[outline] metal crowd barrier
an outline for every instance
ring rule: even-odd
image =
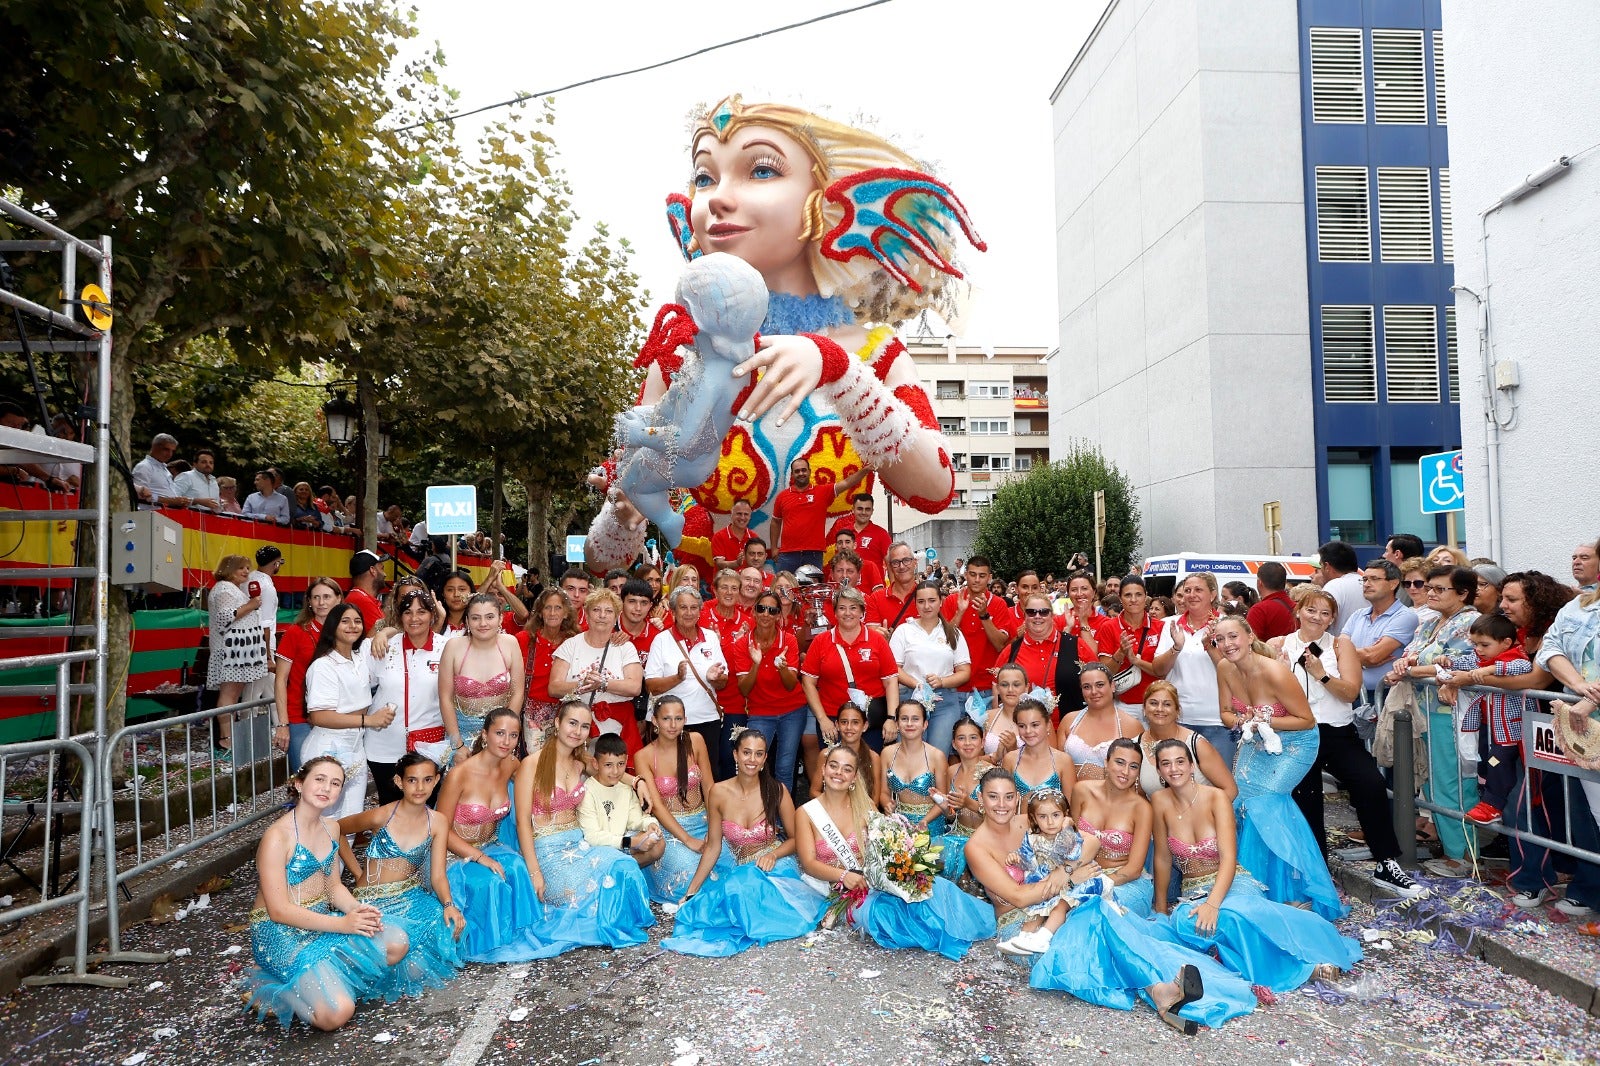
[[[1441,805],[1404,786],[1414,780],[1415,768],[1411,716],[1408,711],[1396,716],[1394,738],[1394,815],[1397,834],[1402,842],[1414,839],[1417,808],[1463,823],[1470,843],[1474,838],[1472,830],[1493,832],[1600,865],[1600,852],[1574,843],[1573,824],[1579,818],[1600,818],[1600,805],[1592,805],[1581,786],[1582,781],[1600,785],[1600,773],[1581,768],[1563,753],[1557,742],[1551,714],[1532,710],[1525,712],[1522,725],[1521,810],[1528,811],[1536,805],[1534,796],[1543,790],[1532,779],[1533,772],[1558,775],[1561,780],[1563,839],[1555,839],[1534,831],[1530,813],[1526,830],[1506,820],[1483,826],[1466,820],[1464,810]],[[1476,781],[1476,760],[1466,764],[1457,756],[1448,769],[1429,764],[1430,783],[1443,771],[1454,774],[1457,796],[1463,795],[1466,781]],[[1541,707],[1554,700],[1572,703],[1578,698],[1570,693],[1545,690],[1520,690],[1516,694],[1539,702]],[[1507,694],[1510,690],[1486,686],[1457,686],[1458,693]],[[1416,679],[1411,682],[1420,688],[1438,686],[1432,679]],[[1511,819],[1512,811],[1509,799],[1504,817]],[[1456,738],[1453,733],[1449,750],[1456,752]],[[1600,839],[1599,827],[1592,839]]]
[[[115,899],[132,879],[282,812],[282,797],[274,794],[284,780],[279,778],[279,754],[270,745],[270,715],[246,713],[234,722],[232,764],[218,764],[209,759],[197,768],[188,732],[194,724],[204,723],[208,732],[214,720],[272,706],[272,697],[125,726],[102,745],[98,770],[102,780],[110,783],[119,750],[128,748],[124,771],[136,784],[126,802],[132,803],[133,857],[127,869],[119,869],[118,844],[114,831],[104,834],[105,889],[107,898],[108,948],[93,961],[119,963],[158,963],[167,961],[171,954],[123,951],[120,942],[120,917]],[[115,826],[114,794],[108,789],[101,800],[106,825]],[[181,751],[172,750],[172,730],[182,728]],[[146,821],[159,821],[160,829],[146,837]],[[151,805],[157,805],[158,817],[146,818]],[[149,795],[143,781],[152,782]]]
[[[89,912],[95,886],[92,880],[93,828],[97,810],[97,768],[94,756],[79,738],[70,738],[70,669],[73,664],[93,660],[96,654],[90,650],[0,660],[0,671],[55,667],[58,739],[0,745],[0,805],[7,820],[21,822],[0,833],[0,866],[14,874],[19,889],[9,894],[13,900],[37,894],[37,900],[0,906],[0,926],[66,907],[76,909],[72,956],[62,960],[71,970],[25,977],[23,985],[72,984],[123,987],[130,983],[126,979],[88,972]],[[37,796],[10,797],[9,788],[15,786],[17,761],[44,758],[43,791]],[[63,856],[68,837],[76,838],[75,872],[68,891],[61,891]],[[38,847],[40,860],[38,880],[22,865],[22,856]],[[77,773],[70,773],[62,763],[67,756],[76,761]],[[42,820],[41,832],[34,834],[33,826]]]

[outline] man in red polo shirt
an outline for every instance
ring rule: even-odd
[[[712,535],[712,549],[714,565],[718,569],[737,569],[743,565],[743,555],[746,544],[756,535],[748,528],[752,513],[751,503],[745,500],[735,500],[730,509],[730,523]]]
[[[887,554],[888,581],[884,587],[873,590],[867,594],[867,624],[880,632],[887,640],[899,624],[916,616],[913,600],[918,581],[917,560],[911,548],[904,541],[895,541],[889,548]]]
[[[699,620],[700,627],[716,632],[724,654],[754,628],[753,611],[740,603],[741,578],[735,570],[723,569],[715,576],[715,599],[704,605]],[[719,771],[719,776],[732,776],[732,749],[728,723],[741,724],[746,713],[746,698],[736,684],[729,683],[717,692],[717,703],[725,724],[721,734],[726,749],[709,753],[729,772]]]
[[[380,556],[370,550],[362,549],[352,556],[349,565],[351,587],[345,596],[345,601],[356,605],[360,613],[365,627],[365,635],[370,636],[383,616],[381,600],[386,581]]]
[[[865,557],[855,547],[855,532],[848,528],[842,528],[837,530],[834,536],[834,559],[837,560],[841,553],[848,552],[860,562],[854,585],[866,593],[884,585],[884,571],[880,565]],[[835,581],[839,580],[832,575],[832,565],[830,562],[829,579]]]
[[[886,529],[872,522],[875,503],[873,495],[867,493],[860,493],[852,496],[853,514],[840,517],[834,524],[830,532],[830,539],[834,539],[841,530],[850,529],[855,535],[854,551],[865,560],[874,563],[881,571],[885,571],[887,552],[890,545],[890,537]],[[863,587],[867,587],[864,574]]]
[[[1246,620],[1258,638],[1264,641],[1294,633],[1299,628],[1294,616],[1294,603],[1286,591],[1287,579],[1286,567],[1276,561],[1261,564],[1256,576],[1258,586],[1262,594],[1261,599],[1248,610]]]
[[[1012,611],[1001,597],[990,591],[992,568],[986,557],[976,556],[965,563],[965,587],[945,598],[941,614],[966,636],[972,663],[972,678],[957,691],[968,692],[977,691],[987,696],[992,688],[993,673],[1000,650],[1007,645],[1018,625]]]
[[[810,463],[801,456],[790,465],[790,486],[779,493],[774,502],[769,536],[777,546],[776,570],[794,572],[804,565],[822,566],[826,535],[827,515],[836,496],[850,491],[866,476],[867,470],[863,467],[842,481],[829,485],[812,485]]]

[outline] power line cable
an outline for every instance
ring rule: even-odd
[[[815,24],[885,4],[892,0],[870,0],[854,7],[838,10],[786,25],[704,47],[688,53],[647,65],[585,79],[547,90],[521,94],[506,100],[401,127],[396,132],[406,132],[440,122],[449,122],[541,97],[554,95],[573,89],[662,68],[736,45]]]

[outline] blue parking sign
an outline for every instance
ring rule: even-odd
[[[1465,506],[1465,486],[1463,452],[1458,450],[1423,455],[1419,461],[1419,477],[1422,514],[1434,514],[1463,510]]]
[[[425,494],[427,532],[431,536],[470,534],[477,531],[476,504],[476,487],[472,485],[427,486]]]

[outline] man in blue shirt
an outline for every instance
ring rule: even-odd
[[[1341,631],[1354,644],[1363,669],[1363,695],[1357,702],[1357,718],[1363,718],[1363,705],[1370,705],[1371,719],[1375,719],[1378,702],[1377,691],[1385,674],[1414,636],[1418,625],[1418,617],[1415,610],[1400,603],[1397,597],[1401,575],[1397,566],[1386,558],[1378,558],[1367,563],[1360,578],[1363,596],[1368,605],[1344,620]]]
[[[291,517],[287,499],[277,492],[272,474],[265,469],[255,474],[255,483],[257,490],[246,498],[242,510],[243,516],[258,520],[271,521],[284,526],[289,525]]]

